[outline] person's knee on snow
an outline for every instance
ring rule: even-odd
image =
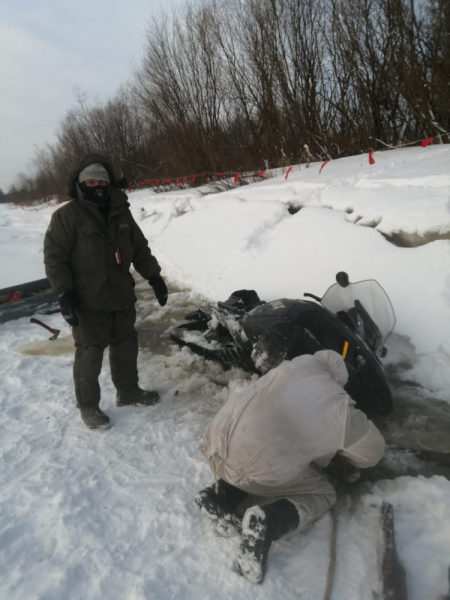
[[[235,487],[220,478],[215,484],[200,491],[195,498],[195,502],[203,513],[214,523],[219,534],[225,537],[230,537],[236,533],[240,533],[242,529],[242,517],[237,513],[238,506],[247,498],[248,493]]]
[[[289,499],[297,510],[299,517],[298,531],[304,531],[328,512],[332,509],[336,502],[336,493],[333,491],[332,493],[322,494],[304,494],[303,496]]]

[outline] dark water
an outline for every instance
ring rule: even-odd
[[[138,316],[136,326],[138,333],[139,346],[141,350],[167,356],[171,354],[174,343],[170,338],[170,330],[185,319],[185,315],[199,307],[199,299],[191,299],[191,294],[189,290],[179,288],[173,285],[169,287],[169,299],[167,305],[162,309],[156,301],[148,282],[141,280],[136,283],[135,293],[138,299],[136,306]]]
[[[393,374],[389,377],[394,399],[395,410],[389,417],[380,420],[387,443],[395,443],[399,445],[420,450],[437,451],[450,453],[450,404],[434,398],[425,390],[419,386],[402,382]]]

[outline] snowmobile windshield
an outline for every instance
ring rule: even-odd
[[[355,322],[354,315],[358,315],[354,326],[369,338],[373,332],[371,319],[378,329],[382,339],[372,341],[375,350],[380,350],[393,330],[395,323],[395,314],[388,295],[376,280],[366,280],[355,283],[350,283],[347,287],[343,287],[337,283],[330,287],[321,300],[321,304],[331,312],[335,314],[344,311]]]

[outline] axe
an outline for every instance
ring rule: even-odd
[[[41,321],[37,319],[31,317],[30,322],[33,323],[37,324],[49,331],[49,332],[53,334],[49,339],[50,340],[56,340],[60,334],[60,330],[54,329],[48,326]]]

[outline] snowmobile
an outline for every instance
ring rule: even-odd
[[[395,325],[395,314],[388,296],[376,280],[366,280],[350,283],[348,273],[340,272],[336,274],[336,281],[321,298],[308,292],[303,295],[313,300],[287,299],[283,298],[269,302],[261,301],[255,290],[240,290],[233,292],[227,300],[216,305],[208,304],[185,316],[186,320],[171,332],[171,338],[181,347],[186,346],[206,359],[218,362],[226,369],[236,367],[261,375],[280,364],[284,360],[290,360],[302,354],[311,354],[324,349],[331,349],[343,355],[349,374],[349,381],[344,388],[366,414],[389,413],[393,408],[392,396],[380,358],[387,354],[385,344]]]

